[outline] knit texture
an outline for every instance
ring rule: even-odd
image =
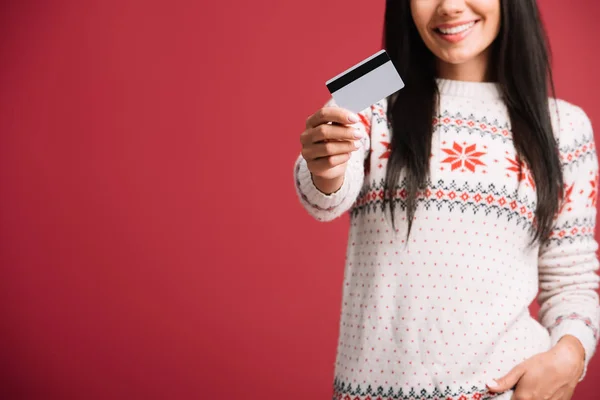
[[[309,214],[319,221],[330,221],[348,213],[350,221],[333,388],[333,399],[467,399],[510,398],[511,390],[498,395],[488,392],[484,382],[504,375],[517,364],[552,347],[566,333],[579,339],[585,349],[585,369],[579,380],[583,380],[597,344],[600,318],[595,230],[598,175],[598,164],[591,122],[582,109],[565,101],[550,99],[550,111],[564,172],[565,199],[555,217],[553,233],[541,247],[527,248],[537,200],[534,183],[527,165],[516,156],[508,113],[497,86],[492,83],[464,82],[439,79],[440,107],[434,120],[428,187],[419,193],[410,240],[406,243],[405,185],[402,171],[396,192],[396,231],[392,229],[388,209],[382,210],[383,186],[392,132],[386,115],[387,98],[362,111],[356,126],[366,133],[361,148],[351,155],[341,189],[327,196],[315,187],[304,159],[298,156],[293,173],[299,200]],[[536,320],[528,313],[531,302],[537,299],[541,307]]]

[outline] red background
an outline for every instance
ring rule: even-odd
[[[384,3],[349,0],[259,1],[42,1],[25,0],[1,3],[0,19],[0,398],[169,398],[330,399],[338,324],[348,217],[326,224],[313,221],[295,198],[292,169],[305,119],[328,99],[324,81],[380,49]],[[558,96],[583,107],[600,133],[597,2],[542,1],[554,51]],[[576,399],[594,399],[599,389],[600,357],[595,357],[576,395]]]

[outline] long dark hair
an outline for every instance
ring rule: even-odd
[[[537,202],[534,221],[531,228],[534,232],[529,246],[546,240],[551,232],[555,214],[559,208],[559,202],[563,195],[563,177],[556,143],[553,132],[548,101],[548,85],[554,91],[550,61],[550,51],[547,38],[535,0],[501,0],[501,29],[491,48],[490,75],[499,86],[510,117],[515,150],[520,159],[528,164],[536,184]],[[417,193],[425,188],[428,177],[434,115],[439,105],[435,57],[424,44],[412,19],[409,0],[388,0],[386,4],[383,45],[406,84],[405,88],[388,98],[387,116],[393,132],[384,186],[384,208],[389,205],[392,221],[392,226],[395,230],[394,211],[397,202],[394,198],[402,168],[406,171],[406,207],[409,237],[417,204]]]

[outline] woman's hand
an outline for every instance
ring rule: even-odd
[[[503,392],[515,387],[512,400],[569,400],[572,396],[579,379],[583,372],[585,351],[578,339],[570,335],[564,335],[553,348],[548,351],[535,355],[516,366],[504,376],[496,380],[497,385],[490,385],[494,382],[488,383],[489,391],[494,392]]]
[[[359,116],[339,107],[334,106],[321,108],[306,120],[306,129],[300,136],[300,141],[302,145],[302,155],[306,162],[315,184],[318,189],[327,194],[332,193],[339,189],[342,185],[347,164],[351,154],[360,147],[360,138],[362,138],[362,132],[347,125],[359,122]]]

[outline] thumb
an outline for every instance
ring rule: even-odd
[[[494,392],[503,392],[508,390],[514,387],[517,383],[525,371],[521,363],[510,371],[504,376],[495,380],[492,379],[485,384]]]

